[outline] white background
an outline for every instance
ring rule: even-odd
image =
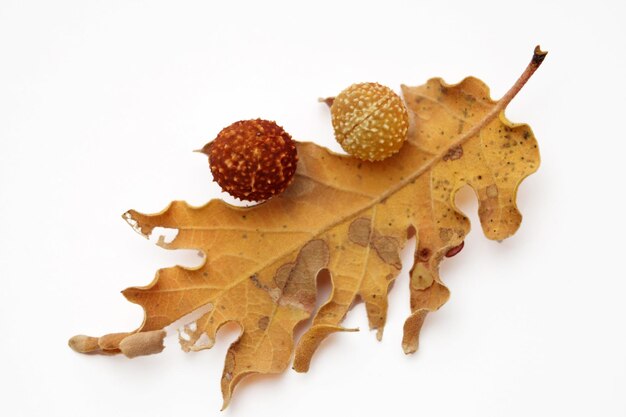
[[[626,332],[625,215],[619,199],[624,193],[626,35],[624,1],[575,2],[393,1],[347,3],[312,1],[307,3],[174,1],[0,1],[0,414],[7,416],[126,416],[217,415],[221,404],[219,383],[225,351],[238,334],[233,328],[222,333],[214,349],[194,354],[182,353],[171,330],[163,354],[135,359],[79,355],[67,348],[67,339],[78,332],[94,335],[137,328],[143,312],[120,295],[121,288],[150,283],[157,268],[179,263],[192,266],[200,260],[191,252],[168,252],[139,237],[119,216],[130,207],[146,213],[159,211],[175,198],[199,205],[220,195],[202,155],[192,153],[234,120],[259,117],[277,120],[298,140],[311,140],[336,150],[327,109],[315,99],[335,94],[353,82],[377,81],[399,90],[399,84],[418,85],[437,75],[452,83],[474,74],[490,85],[495,99],[504,93],[527,64],[537,43],[550,52],[543,66],[506,111],[510,120],[531,124],[542,151],[542,168],[521,185],[518,204],[525,218],[517,235],[500,244],[486,240],[479,229],[474,198],[467,190],[458,198],[460,207],[470,215],[474,228],[461,255],[444,263],[441,275],[453,292],[450,301],[424,325],[419,353],[405,357],[400,346],[402,325],[409,312],[407,267],[391,292],[388,325],[381,343],[368,330],[363,305],[353,309],[345,323],[363,331],[331,336],[315,356],[310,373],[251,378],[240,385],[225,416],[340,415],[509,416],[626,416]]]

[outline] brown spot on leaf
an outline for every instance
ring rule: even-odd
[[[349,227],[348,234],[350,241],[364,247],[371,246],[376,252],[379,257],[385,262],[399,269],[401,268],[401,261],[398,254],[399,246],[398,240],[392,237],[379,235],[376,231],[372,231],[371,219],[367,218],[358,218],[351,223]]]
[[[439,236],[440,238],[444,243],[449,241],[452,237],[453,233],[454,233],[452,229],[448,228],[440,228],[439,231]]]
[[[282,290],[284,287],[295,264],[294,262],[290,262],[283,265],[276,270],[274,277],[274,281],[277,287]]]
[[[257,274],[254,274],[249,277],[249,278],[251,281],[255,286],[256,287],[260,289],[267,289],[267,287],[262,283],[260,281]]]
[[[385,236],[375,236],[371,243],[372,248],[374,248],[377,254],[384,262],[393,266],[398,269],[401,269],[402,265],[399,255],[399,244],[396,238]]]
[[[350,241],[361,246],[367,247],[369,245],[371,232],[371,219],[367,218],[358,218],[351,223],[349,227],[348,234]]]
[[[447,153],[442,157],[443,161],[454,160],[460,159],[463,155],[463,147],[460,145],[449,149]]]
[[[431,250],[428,248],[423,248],[418,251],[418,256],[419,260],[423,262],[428,261],[431,255]]]
[[[316,292],[316,278],[319,271],[327,266],[330,258],[329,248],[325,241],[318,239],[309,242],[302,248],[297,257],[295,263],[286,264],[280,267],[277,271],[274,280],[277,284],[282,282],[282,295],[279,300],[279,304],[290,305],[311,312],[315,306]]]
[[[268,316],[262,316],[258,321],[258,328],[261,330],[265,330],[267,327],[269,323],[270,319]]]
[[[489,198],[494,198],[498,196],[498,189],[496,184],[492,184],[486,188],[486,193]]]

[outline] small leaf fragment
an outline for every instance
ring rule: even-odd
[[[129,358],[154,354],[159,353],[164,349],[163,339],[165,338],[166,333],[162,330],[155,330],[157,331],[141,332],[132,334],[122,339],[119,343],[119,348],[123,354]]]
[[[79,353],[91,353],[100,350],[98,342],[98,338],[84,335],[76,335],[69,339],[68,344],[70,348]]]

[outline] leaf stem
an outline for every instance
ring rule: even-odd
[[[336,97],[328,97],[326,98],[318,98],[318,102],[323,103],[325,103],[329,108],[333,105],[335,98]]]

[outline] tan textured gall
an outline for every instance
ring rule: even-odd
[[[204,146],[202,152],[208,155],[210,167],[214,180],[220,185],[222,189],[238,199],[252,201],[263,201],[283,192],[292,180],[295,173],[298,159],[296,146],[290,135],[274,122],[260,119],[239,121],[223,129],[213,141]]]
[[[408,113],[401,98],[389,88],[376,83],[360,83],[352,85],[344,90],[335,98],[331,107],[332,122],[336,139],[347,153],[363,160],[378,161],[385,159],[399,151],[407,137],[408,127]]]

